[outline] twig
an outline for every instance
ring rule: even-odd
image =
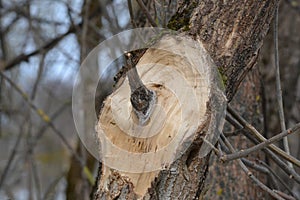
[[[31,146],[32,150],[36,145],[38,141],[43,135],[45,131],[46,131],[49,126],[49,124],[46,124],[42,126],[39,130],[35,136],[32,140]],[[72,103],[69,101],[67,102],[66,102],[59,108],[57,110],[50,118],[51,121],[54,121],[59,115],[63,113],[63,111]]]
[[[241,158],[242,162],[247,166],[251,168],[256,170],[257,171],[265,174],[269,176],[272,182],[275,186],[276,190],[278,187],[277,183],[275,179],[276,177],[280,183],[281,182],[283,181],[277,176],[274,176],[272,172],[274,172],[268,167],[270,166],[261,165],[261,162],[263,161],[257,160],[259,161],[260,165],[259,165],[256,163],[245,158]],[[223,149],[226,149],[226,153],[231,153],[228,149],[223,141],[224,140],[219,140],[219,144],[221,145]]]
[[[270,145],[271,144],[276,142],[280,140],[284,137],[290,134],[299,133],[300,133],[300,123],[299,123],[294,126],[294,127],[284,131],[281,133],[259,144],[244,150],[227,155],[224,155],[224,156],[220,158],[223,162],[230,161],[239,158],[244,157],[252,153],[252,152],[256,152]]]
[[[61,180],[62,179],[65,177],[66,177],[66,173],[65,172],[63,173],[52,181],[46,189],[46,190],[43,196],[43,199],[54,199],[54,194],[56,193],[55,190],[57,186]]]
[[[260,165],[256,163],[245,158],[241,158],[242,162],[247,166],[257,171],[265,174],[270,177],[270,180],[273,185],[277,190],[278,188],[278,186],[274,176],[273,175],[267,167]]]
[[[288,186],[285,182],[286,181],[282,180],[280,176],[279,177],[275,171],[274,173],[274,170],[268,165],[264,162],[260,160],[258,160],[259,163],[268,169],[273,176],[278,180],[280,184],[282,184],[287,191],[292,195],[295,197],[297,197]]]
[[[223,154],[221,147],[221,144],[218,142],[217,146],[219,154],[219,156],[222,156]]]
[[[285,200],[282,197],[277,194],[264,184],[251,173],[253,172],[249,171],[249,170],[241,160],[242,159],[237,159],[237,160],[239,164],[243,170],[253,182],[257,184],[260,188],[268,193],[273,197],[280,200]],[[227,139],[223,134],[222,132],[221,135],[221,139],[224,141],[226,145],[233,154],[235,151],[233,147]]]
[[[217,156],[217,157],[221,157],[222,155],[222,151],[221,151],[214,146],[211,142],[207,140],[203,137],[200,137],[203,141],[204,142],[210,146]]]
[[[240,124],[252,133],[255,138],[260,142],[262,142],[266,141],[266,138],[265,138],[249,123],[235,111],[229,106],[227,106],[227,110]],[[267,147],[269,148],[277,154],[281,156],[283,158],[291,162],[299,167],[300,167],[300,161],[298,160],[294,157],[290,155],[289,155],[285,152],[273,144],[272,144]]]
[[[269,171],[265,166],[259,165],[256,163],[245,158],[241,158],[241,159],[245,165],[253,169],[254,169],[259,172],[269,175],[270,172]]]
[[[17,139],[12,149],[12,151],[8,159],[8,161],[4,169],[0,178],[0,190],[2,186],[6,178],[6,177],[8,174],[9,169],[15,156],[17,152],[18,147],[20,143],[22,134],[23,134],[23,131],[20,131],[17,137]]]
[[[294,169],[291,168],[286,164],[274,153],[270,149],[271,144],[270,146],[262,150],[267,154],[268,158],[269,157],[286,173],[289,177],[293,179],[298,183],[300,184],[300,175],[296,173]],[[259,144],[259,140],[255,136],[255,134],[244,131],[243,134],[255,144]],[[236,123],[232,123],[232,125],[239,129],[242,127],[244,127],[239,123],[241,122],[234,122]],[[245,120],[241,117],[241,116],[236,113],[235,113],[239,119]],[[226,118],[232,118],[232,116],[228,115],[227,114]],[[236,111],[231,110],[234,112]],[[246,120],[245,122],[247,123]],[[222,141],[221,139],[220,142]],[[233,119],[232,121],[234,121]]]
[[[80,39],[81,47],[80,58],[81,56],[80,60],[83,61],[85,57],[86,57],[88,53],[86,39],[88,29],[88,25],[89,19],[88,21],[89,9],[91,1],[89,0],[85,0],[84,2],[83,9],[84,11],[82,31]]]
[[[241,158],[241,159],[245,165],[249,167],[267,175],[271,178],[272,184],[273,182],[276,186],[276,181],[274,175],[273,177],[272,173],[268,170],[269,169],[261,165],[259,165],[245,158]],[[226,146],[224,142],[222,141],[224,140],[219,140],[219,144],[221,145],[224,150],[225,148],[226,153],[230,154],[231,152]],[[223,135],[225,136],[224,133]],[[277,186],[276,188],[278,188]]]
[[[35,50],[30,53],[26,54],[22,54],[18,56],[11,61],[6,64],[7,65],[1,66],[0,67],[0,71],[10,69],[24,61],[28,61],[30,57],[34,56],[47,50],[49,50],[59,43],[62,39],[63,39],[68,35],[72,33],[75,33],[77,29],[76,28],[75,26],[71,26],[69,30],[65,33],[59,36],[42,46],[38,49]],[[81,24],[76,25],[79,26],[81,26]]]
[[[36,161],[33,156],[32,153],[29,158],[30,165],[30,169],[28,169],[32,171],[32,178],[33,176],[32,181],[34,182],[33,185],[34,183],[36,190],[35,188],[36,194],[36,199],[40,200],[42,198],[41,193],[41,183],[40,178],[38,174],[38,170],[36,165]]]
[[[267,149],[263,149],[263,150],[267,155],[270,158],[286,173],[289,177],[290,179],[294,179],[296,182],[300,184],[300,175],[296,173],[294,169],[289,167],[286,163],[281,160],[277,155],[270,150],[266,148]]]
[[[136,0],[142,10],[145,14],[150,23],[153,27],[157,27],[157,24],[156,23],[151,16],[151,15],[148,10],[146,6],[145,5],[142,0]]]
[[[280,191],[276,190],[273,191],[282,197],[287,200],[297,200],[295,198]]]
[[[41,60],[40,60],[38,72],[37,77],[33,86],[33,87],[31,95],[31,97],[32,101],[35,97],[39,83],[41,79],[44,67],[45,54],[42,54],[41,56]]]
[[[134,20],[134,16],[132,6],[131,0],[127,0],[127,3],[130,16],[130,20],[133,27],[133,28],[137,28],[137,26]]]
[[[274,54],[276,73],[276,97],[278,105],[279,113],[279,118],[281,127],[281,131],[282,131],[286,130],[285,119],[283,107],[282,92],[280,80],[280,73],[279,60],[278,41],[278,11],[279,7],[278,2],[275,8],[274,21]],[[284,137],[283,140],[284,149],[287,154],[290,155],[290,153],[288,139],[287,137]],[[288,162],[288,164],[292,169],[293,167],[292,163]]]

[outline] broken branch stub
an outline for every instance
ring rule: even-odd
[[[144,85],[139,76],[137,70],[132,61],[132,57],[131,53],[127,53],[126,55],[127,59],[127,65],[130,69],[127,73],[127,75],[131,91],[131,95],[130,99],[133,109],[135,115],[136,115],[139,125],[143,125],[149,120],[151,113],[152,115],[153,108],[156,102],[156,93],[152,90],[149,89]]]
[[[209,121],[207,134],[202,136],[206,139],[201,147],[199,156],[204,157],[211,149],[211,144],[214,145],[218,139],[223,126],[226,107],[226,99],[222,90],[222,82],[215,65],[201,43],[185,36],[165,35],[159,41],[145,52],[134,69],[140,76],[142,85],[156,95],[156,99],[146,123],[141,125],[135,118],[132,102],[131,88],[140,86],[132,86],[127,77],[122,83],[105,101],[99,117],[97,128],[97,134],[99,142],[101,159],[106,166],[100,184],[102,188],[107,188],[108,183],[104,180],[112,174],[111,169],[115,169],[123,176],[129,178],[134,187],[135,193],[143,197],[159,170],[168,168],[171,163],[182,155],[186,151],[203,128],[205,122]],[[209,146],[206,142],[211,142]],[[128,76],[133,75],[129,72]]]

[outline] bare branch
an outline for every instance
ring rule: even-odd
[[[26,93],[10,79],[2,72],[0,70],[0,73],[1,77],[9,83],[22,97],[29,106],[44,122],[48,124],[51,129],[56,133],[72,154],[78,160],[79,164],[80,162],[83,166],[83,162],[76,152],[71,146],[63,134],[55,127],[53,123],[48,116],[43,110],[38,108],[35,104],[33,104]]]
[[[258,143],[263,141],[264,140],[259,140],[260,137],[264,138],[264,137],[260,135],[256,135],[255,131],[259,132],[255,129],[250,129],[246,128],[252,126],[250,125],[246,126],[245,124],[250,124],[245,120],[229,106],[227,108],[228,112],[239,122],[237,122],[234,120],[228,121],[231,122],[236,122],[231,124],[239,129],[244,126],[248,131],[249,129],[249,133],[245,131],[242,132],[246,137],[250,139],[253,143],[258,144]],[[269,149],[272,149],[272,145],[271,144],[270,146],[262,150],[267,154],[267,156],[270,158],[289,176],[289,178],[293,179],[298,183],[300,184],[300,175],[296,173],[294,169],[291,168],[286,164],[274,153]],[[283,155],[286,154],[286,153],[274,145],[275,147],[283,152]],[[231,116],[227,114],[226,119],[231,118]]]
[[[268,193],[273,197],[280,200],[284,200],[283,198],[273,191],[268,187],[265,185],[258,179],[253,175],[251,171],[249,171],[249,170],[241,160],[242,159],[237,159],[237,160],[239,164],[243,170],[253,182],[257,184],[260,188]],[[226,145],[233,154],[235,151],[233,147],[227,139],[223,134],[222,132],[221,135],[221,139],[224,141]]]
[[[130,16],[130,20],[133,27],[133,28],[137,28],[137,26],[134,20],[134,16],[132,6],[131,0],[127,0],[127,3]]]
[[[276,190],[273,191],[282,197],[287,200],[297,200],[295,198],[280,191]]]
[[[228,105],[227,109],[230,114],[244,127],[248,130],[249,130],[252,135],[260,142],[262,142],[266,141],[266,138],[265,138],[249,123],[243,118],[235,111],[229,106]],[[267,148],[269,148],[277,154],[281,156],[283,158],[293,163],[299,167],[300,167],[300,161],[293,157],[294,156],[289,155],[285,152],[273,144],[272,144]]]
[[[145,14],[150,23],[153,27],[157,27],[157,24],[156,23],[149,12],[147,8],[143,2],[142,0],[136,0],[142,10]]]
[[[7,163],[4,169],[0,178],[0,190],[2,186],[6,178],[6,177],[8,174],[9,169],[15,156],[17,152],[17,150],[21,140],[21,136],[22,136],[24,132],[22,131],[20,131],[18,135],[15,143],[12,149],[12,151],[9,156]]]
[[[264,162],[260,160],[258,160],[259,163],[268,169],[271,174],[278,180],[280,184],[282,184],[287,191],[292,195],[295,197],[297,197],[288,186],[285,182],[286,181],[282,180],[280,176],[278,176],[278,174],[268,165]]]
[[[39,83],[41,81],[42,75],[44,68],[45,54],[42,54],[41,56],[41,60],[39,61],[40,63],[39,62],[38,74],[34,84],[33,87],[31,95],[31,100],[35,99],[36,94]]]
[[[275,9],[274,22],[274,48],[275,52],[274,53],[275,64],[276,74],[276,97],[278,105],[279,113],[279,117],[281,128],[282,131],[286,130],[285,119],[283,106],[282,93],[281,85],[280,80],[280,73],[279,60],[278,41],[278,13],[279,5],[277,4]],[[290,155],[289,145],[288,142],[288,138],[286,137],[283,138],[284,149],[287,154]],[[289,161],[288,164],[292,169],[293,167],[293,166]]]
[[[80,24],[76,25],[78,26],[71,26],[69,30],[65,33],[59,36],[42,46],[38,49],[35,50],[30,53],[26,54],[22,54],[18,56],[11,61],[6,64],[7,65],[1,66],[0,67],[0,71],[4,70],[8,70],[19,64],[24,61],[28,62],[29,58],[38,54],[42,53],[51,49],[56,45],[63,39],[68,35],[77,31],[77,28],[75,27],[79,27],[82,25]]]
[[[294,126],[294,127],[282,132],[271,138],[267,140],[266,140],[259,144],[249,148],[245,150],[240,150],[242,151],[237,152],[227,155],[222,156],[220,159],[225,162],[230,161],[235,159],[244,157],[252,153],[262,149],[265,148],[271,144],[276,142],[280,140],[284,137],[290,134],[299,133],[300,133],[300,123],[299,123]]]

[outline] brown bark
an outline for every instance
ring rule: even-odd
[[[226,95],[229,101],[232,99],[240,84],[244,79],[246,75],[256,64],[258,53],[270,24],[277,1],[256,1],[252,0],[248,1],[208,1],[210,0],[198,1],[180,1],[177,13],[172,18],[169,23],[168,27],[172,29],[183,31],[188,35],[194,39],[198,39],[202,42],[219,69],[226,87]],[[208,163],[210,154],[199,160],[198,153],[202,143],[201,139],[197,138],[185,154],[171,165],[170,170],[161,171],[149,187],[148,192],[144,198],[147,199],[197,199],[204,196],[205,190],[205,181],[208,170]],[[99,187],[94,199],[105,199],[114,197],[114,199],[135,199],[136,197],[133,191],[133,186],[129,179],[125,177],[121,177],[117,171],[113,171],[106,179],[109,183],[109,187],[106,191]],[[201,131],[205,134],[207,127],[204,127]]]
[[[209,174],[207,180],[207,184],[211,186],[204,198],[206,199],[269,199],[268,195],[258,187],[248,178],[247,174],[242,171],[238,163],[234,161],[222,165],[216,156],[212,156],[209,169]],[[231,102],[231,106],[237,109],[242,116],[262,133],[264,128],[264,121],[262,115],[262,95],[260,74],[257,68],[253,68],[247,75],[241,84],[239,89]],[[224,128],[225,132],[235,132],[237,135],[230,138],[231,143],[238,149],[245,149],[254,145],[242,134],[227,123]],[[258,152],[248,155],[247,159],[254,162],[257,159],[265,161],[265,157],[262,153]],[[267,184],[267,176],[254,170],[250,170],[264,183]]]
[[[276,0],[260,1],[256,1],[252,0],[248,1],[214,1],[205,0],[200,2],[190,15],[188,34],[195,38],[199,38],[204,43],[205,47],[215,62],[224,77],[224,81],[226,85],[226,93],[228,100],[231,100],[241,82],[247,73],[256,63],[259,49],[262,46],[263,40],[269,28],[277,1]],[[186,7],[191,8],[195,5],[195,1],[193,1]],[[181,12],[179,12],[175,15],[180,16]]]

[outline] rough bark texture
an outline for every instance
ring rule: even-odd
[[[179,2],[177,12],[170,21],[168,27],[172,29],[183,31],[192,38],[201,40],[218,67],[226,87],[226,93],[228,100],[231,100],[236,92],[241,82],[249,71],[256,63],[259,50],[262,44],[263,39],[267,32],[272,18],[277,0],[257,1],[252,0],[238,1],[231,0],[227,1],[211,1],[207,0],[197,1],[190,1],[184,0]],[[143,199],[197,199],[202,197],[207,189],[204,182],[207,176],[208,168],[209,155],[199,160],[197,154],[202,143],[200,139],[196,139],[194,143],[191,147],[182,157],[172,164],[170,170],[161,171],[149,189],[148,193]],[[108,178],[111,180],[111,191],[116,193],[115,199],[136,198],[129,180],[125,177],[121,177],[117,174],[114,174]],[[94,199],[106,199],[104,189],[99,187]],[[205,133],[205,126],[202,131]]]
[[[215,156],[212,155],[209,170],[209,174],[207,180],[207,184],[210,185],[210,188],[205,196],[205,199],[253,199],[269,199],[269,196],[252,182],[247,175],[247,174],[242,171],[237,161],[226,163],[220,163],[219,159]],[[260,73],[259,73],[257,68],[253,68],[247,75],[241,84],[239,89],[235,95],[231,102],[231,106],[237,109],[237,110],[246,120],[252,124],[262,133],[264,128],[263,126],[264,122],[262,116],[262,97]],[[233,133],[236,135],[229,138],[232,144],[238,149],[245,149],[254,145],[240,132],[244,130],[236,130],[228,123],[226,123],[224,129],[228,133]],[[247,159],[255,162],[255,159],[265,160],[265,156],[259,152],[250,154]],[[267,176],[264,174],[250,169],[256,177],[257,177],[267,185]]]
[[[182,1],[176,14],[171,20],[169,24],[169,28],[185,31],[193,37],[198,38],[204,43],[205,47],[215,62],[223,76],[223,79],[226,85],[226,93],[228,100],[231,100],[241,82],[247,73],[256,63],[259,49],[262,45],[263,39],[267,32],[273,15],[275,6],[277,2],[276,0],[258,1],[251,0],[239,1],[229,0],[231,1],[216,1],[204,0],[202,1]]]

